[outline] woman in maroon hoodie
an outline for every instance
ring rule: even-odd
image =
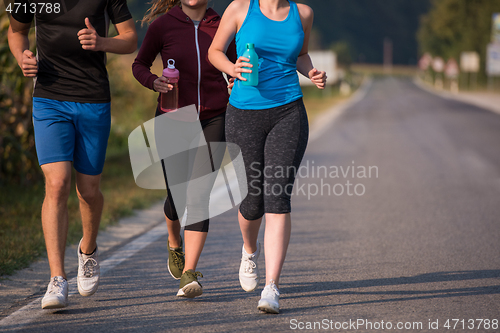
[[[173,88],[163,76],[159,77],[151,72],[151,65],[160,52],[165,69],[169,59],[175,60],[175,67],[181,72],[178,84],[179,93],[178,108],[192,105],[196,106],[206,143],[225,141],[224,130],[225,112],[229,98],[226,81],[221,73],[208,60],[208,50],[219,25],[220,17],[212,8],[207,9],[207,0],[156,0],[141,22],[152,22],[149,26],[141,47],[132,67],[135,78],[144,86],[160,93],[168,93]],[[181,280],[177,296],[193,298],[202,294],[202,287],[196,278],[202,274],[195,270],[207,236],[209,222],[208,218],[185,226],[185,255],[182,251],[182,239],[180,235],[181,226],[178,213],[182,214],[184,210],[176,210],[167,181],[168,173],[164,161],[162,161],[168,193],[164,208],[168,231],[167,247],[169,251],[168,268],[173,278]],[[216,171],[220,166],[222,155],[217,157],[211,156]],[[227,54],[236,60],[236,53],[234,45]],[[158,105],[156,112],[156,117],[163,113]],[[187,197],[188,215],[191,201]],[[208,206],[208,197],[205,202]]]

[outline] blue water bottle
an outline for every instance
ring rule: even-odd
[[[259,82],[258,73],[258,56],[255,50],[254,44],[252,43],[247,43],[246,46],[246,50],[243,54],[242,56],[247,58],[251,60],[248,62],[254,66],[252,67],[244,67],[244,68],[253,70],[252,71],[252,73],[242,73],[242,77],[246,79],[246,81],[242,81],[242,84],[248,86],[257,86]]]

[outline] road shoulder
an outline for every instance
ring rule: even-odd
[[[14,274],[10,276],[5,276],[0,279],[0,318],[6,317],[18,308],[26,304],[44,293],[47,286],[50,272],[47,258],[45,254],[41,259],[33,263],[27,268],[18,271]],[[97,239],[100,255],[104,256],[111,250],[125,243],[151,229],[164,221],[163,212],[163,202],[160,202],[147,209],[135,211],[135,215],[120,219],[116,225],[107,227],[105,231],[100,231]],[[77,250],[77,244],[66,247],[65,260],[65,268],[69,278],[73,277],[76,273],[78,268]]]
[[[488,92],[460,92],[457,94],[452,93],[447,91],[434,89],[418,77],[414,79],[414,83],[420,88],[433,94],[447,99],[456,100],[482,108],[491,111],[495,113],[500,114],[500,94],[496,93]]]

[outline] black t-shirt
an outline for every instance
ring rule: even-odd
[[[15,3],[22,3],[12,8],[12,15],[15,20],[24,23],[30,23],[35,17],[37,58],[39,66],[33,96],[64,101],[91,103],[104,103],[110,101],[110,93],[108,77],[106,69],[106,52],[83,50],[77,35],[79,30],[86,28],[85,20],[87,16],[99,36],[106,37],[110,20],[114,25],[123,22],[132,18],[125,0],[22,0]]]

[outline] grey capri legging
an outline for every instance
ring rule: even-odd
[[[175,156],[175,160],[166,161],[162,160],[162,165],[167,191],[167,196],[164,205],[164,214],[171,220],[179,220],[178,212],[183,213],[186,206],[188,207],[188,215],[187,224],[185,230],[204,232],[208,232],[209,226],[209,219],[207,218],[200,221],[198,217],[203,216],[208,216],[210,194],[215,181],[215,177],[208,177],[204,183],[196,183],[194,193],[188,186],[184,198],[177,197],[177,210],[171,192],[167,175],[167,169],[177,172],[177,178],[183,178],[178,175],[179,171],[186,171],[185,179],[195,179],[212,171],[220,168],[226,145],[222,151],[222,146],[216,151],[210,151],[209,159],[193,160],[191,165],[192,171],[188,171],[190,159],[191,150]],[[204,137],[207,143],[219,143],[225,141],[224,134],[225,112],[211,118],[202,120],[200,122]],[[192,138],[188,134],[186,138],[182,138],[183,131],[188,132],[190,124],[186,124],[182,122],[177,122],[178,133],[174,134],[172,139],[179,141],[185,141],[189,143]],[[157,146],[160,151],[164,142],[157,142]],[[156,116],[163,114],[157,108]],[[195,213],[190,215],[190,211]],[[192,219],[196,220],[191,222]]]
[[[239,209],[244,218],[248,220],[255,220],[267,213],[283,214],[291,212],[291,195],[296,174],[304,155],[307,144],[309,131],[306,111],[302,99],[277,107],[261,110],[244,110],[236,108],[229,103],[226,113],[226,140],[239,146],[241,150],[247,179],[248,194],[241,204]],[[237,153],[229,150],[232,159]]]

